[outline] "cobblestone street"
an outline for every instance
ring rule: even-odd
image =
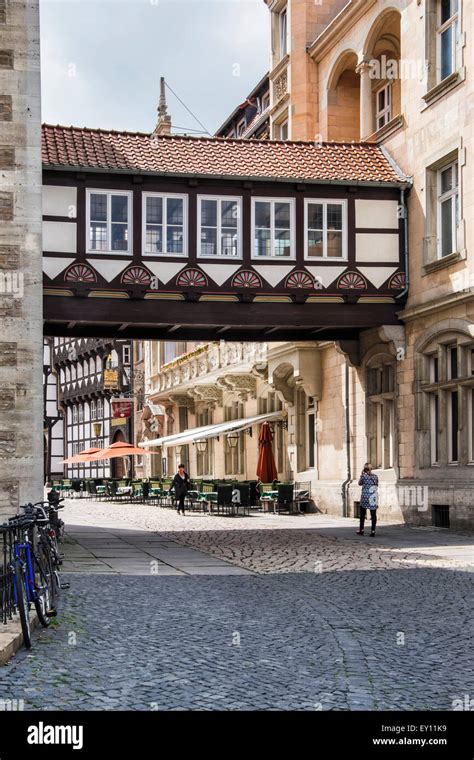
[[[470,662],[472,578],[467,566],[473,548],[467,535],[417,531],[399,526],[380,526],[378,539],[354,540],[354,520],[345,521],[316,516],[288,518],[267,516],[237,519],[190,515],[183,519],[170,511],[147,507],[76,502],[69,504],[64,516],[68,527],[65,568],[72,588],[62,593],[60,614],[49,630],[35,631],[32,651],[21,650],[0,672],[0,699],[24,699],[25,709],[242,710],[246,709],[347,710],[451,710],[453,701],[473,692]]]

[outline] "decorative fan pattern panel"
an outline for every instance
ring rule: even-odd
[[[349,271],[339,277],[337,284],[337,289],[350,289],[361,290],[367,288],[367,283],[365,279],[361,274],[357,272],[353,272]]]
[[[97,278],[96,274],[91,267],[84,264],[73,264],[66,272],[64,278],[66,281],[73,282],[78,282],[93,283],[97,282]]]
[[[206,276],[200,271],[196,269],[185,269],[179,276],[177,280],[177,285],[180,287],[204,287],[208,285],[208,281]]]
[[[391,277],[389,283],[389,289],[403,289],[406,284],[406,277],[404,272],[398,272]]]
[[[151,281],[151,276],[148,270],[142,267],[138,266],[133,266],[126,270],[121,279],[122,284],[128,284],[149,285]]]
[[[262,281],[259,275],[252,271],[248,270],[244,270],[237,273],[233,278],[231,284],[233,287],[244,288],[262,288]]]
[[[297,270],[289,275],[286,280],[285,284],[287,288],[310,289],[314,289],[315,285],[314,283],[314,279],[309,273],[305,271]]]

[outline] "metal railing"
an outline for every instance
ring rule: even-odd
[[[13,550],[14,544],[17,539],[17,533],[18,529],[15,527],[0,527],[0,545],[1,549],[0,562],[0,623],[5,624],[12,619],[16,610],[13,593],[13,581],[11,568],[13,564]]]

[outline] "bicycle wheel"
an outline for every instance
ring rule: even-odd
[[[31,648],[31,630],[29,614],[29,604],[23,563],[18,558],[15,562],[14,580],[16,593],[16,603],[19,614],[23,637],[24,644],[26,648]]]
[[[41,558],[34,556],[33,561],[35,565],[35,587],[36,593],[34,601],[37,614],[40,622],[43,627],[48,627],[50,623],[50,617],[56,615],[55,604],[55,590],[56,582],[51,562],[51,557],[47,553],[43,552]]]

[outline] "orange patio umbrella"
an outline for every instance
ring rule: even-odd
[[[268,422],[264,422],[261,427],[258,444],[259,448],[259,454],[256,473],[261,482],[266,483],[270,483],[278,478],[278,473],[273,453],[272,442],[273,437]]]
[[[159,452],[136,447],[132,444],[123,441],[119,441],[104,449],[100,449],[89,457],[86,461],[95,461],[101,459],[109,459],[135,455],[152,454],[157,455]]]
[[[102,449],[96,448],[90,448],[84,450],[73,456],[65,459],[60,462],[64,464],[81,463],[90,461],[90,457],[103,450]]]

